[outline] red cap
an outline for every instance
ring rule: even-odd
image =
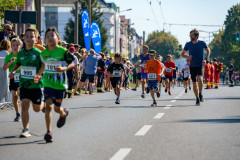
[[[69,48],[69,51],[75,51],[75,46],[74,48],[73,46]]]

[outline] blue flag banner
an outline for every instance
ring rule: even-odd
[[[88,51],[90,48],[90,30],[89,17],[88,12],[85,8],[85,10],[83,10],[82,15],[82,24],[84,37],[86,50]]]
[[[102,46],[101,41],[101,37],[100,28],[97,22],[93,21],[90,28],[90,33],[92,40],[95,51],[97,53],[101,52],[101,44]]]

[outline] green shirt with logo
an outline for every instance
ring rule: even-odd
[[[48,87],[57,90],[65,90],[67,87],[67,79],[66,72],[61,72],[59,73],[55,71],[55,68],[58,66],[64,67],[71,63],[74,59],[73,55],[68,52],[67,49],[60,46],[56,46],[58,47],[54,50],[50,50],[46,49],[47,50],[42,51],[41,55],[43,59],[45,64],[44,79],[44,87]]]
[[[42,64],[44,64],[44,62],[41,56],[41,51],[34,47],[33,49],[29,50],[24,49],[20,50],[17,56],[16,63],[16,64],[21,65],[20,78],[19,86],[24,88],[31,89],[42,88],[43,86],[43,79],[39,80],[39,82],[38,83],[34,83],[34,76],[38,73],[40,69]]]
[[[6,55],[8,56],[5,57],[5,59],[4,63],[10,63],[12,58],[17,57],[17,54],[13,55],[15,54],[10,53]],[[9,72],[13,72],[11,71],[13,70],[17,60],[15,60],[9,67]],[[20,73],[20,70],[19,70],[15,73]]]

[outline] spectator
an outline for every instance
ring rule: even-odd
[[[5,58],[10,51],[11,47],[11,45],[10,41],[9,41],[6,39],[5,39],[1,41],[0,46],[0,57],[1,57]]]
[[[9,41],[10,41],[10,37],[12,36],[12,26],[9,24],[5,24],[3,28],[3,30],[4,31],[0,32],[0,42],[5,39]]]
[[[45,50],[46,48],[41,44],[43,44],[42,39],[43,38],[39,35],[37,39],[37,41],[35,45],[33,46],[39,49],[41,51]]]
[[[98,79],[97,84],[97,92],[101,93],[105,92],[102,90],[102,87],[104,79],[104,74],[106,67],[105,69],[105,64],[104,60],[106,59],[104,54],[102,53],[98,53],[101,55],[101,59],[98,61],[97,72]]]
[[[67,48],[68,43],[66,41],[62,41],[62,47]]]

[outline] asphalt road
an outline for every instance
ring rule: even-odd
[[[164,92],[158,100],[158,107],[150,107],[152,101],[150,95],[147,95],[145,99],[140,98],[140,90],[135,92],[130,90],[122,91],[121,96],[121,105],[114,104],[115,98],[113,92],[107,93],[82,96],[64,101],[63,106],[70,109],[69,116],[64,127],[59,129],[55,126],[59,116],[55,113],[53,115],[53,138],[54,142],[50,144],[46,144],[43,138],[46,131],[44,116],[42,112],[36,113],[30,108],[30,131],[32,135],[30,138],[18,138],[21,132],[22,127],[21,122],[13,122],[15,115],[14,110],[6,110],[0,111],[0,160],[12,160],[16,159],[25,160],[43,160],[47,159],[56,160],[62,160],[66,159],[73,160],[119,160],[123,159],[130,160],[240,160],[240,87],[229,88],[220,86],[218,90],[214,89],[210,90],[204,90],[203,94],[206,100],[199,106],[195,106],[195,99],[192,91],[186,94],[183,88],[177,87],[173,90],[171,97]]]

